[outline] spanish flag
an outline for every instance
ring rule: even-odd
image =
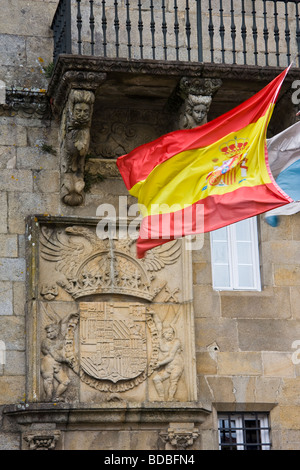
[[[146,251],[169,241],[189,235],[212,231],[222,227],[259,214],[293,201],[276,183],[269,168],[266,141],[266,130],[282,85],[290,66],[262,90],[234,109],[206,124],[192,129],[178,130],[164,135],[154,141],[140,146],[129,153],[118,158],[117,165],[129,193],[137,198],[141,209],[142,219],[137,246],[137,258],[143,258]]]

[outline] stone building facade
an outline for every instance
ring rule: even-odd
[[[276,18],[281,32],[286,30],[286,2],[277,2],[277,17],[273,1],[257,2],[258,64],[253,43],[246,45],[251,57],[244,65],[243,41],[239,34],[236,41],[237,64],[222,59],[222,26],[232,28],[233,2],[191,2],[189,13],[192,27],[200,3],[202,7],[203,62],[197,61],[195,35],[191,43],[191,58],[178,61],[173,47],[166,61],[163,54],[163,36],[156,40],[156,58],[151,57],[151,32],[144,30],[144,58],[135,49],[130,60],[125,55],[127,30],[120,29],[120,56],[111,51],[103,58],[103,2],[106,6],[108,45],[116,19],[113,1],[71,2],[74,20],[81,2],[82,26],[82,55],[77,54],[77,27],[72,28],[73,49],[60,56],[53,69],[53,32],[51,25],[59,2],[55,0],[2,0],[0,38],[0,450],[54,449],[153,450],[218,450],[223,435],[225,445],[237,442],[245,425],[256,449],[298,450],[300,429],[299,380],[300,311],[299,294],[300,214],[282,217],[277,227],[268,226],[262,215],[257,218],[260,287],[255,289],[214,289],[211,234],[204,234],[198,249],[187,249],[188,240],[178,240],[153,251],[144,261],[136,258],[134,240],[128,235],[134,221],[134,198],[129,196],[115,163],[116,157],[173,129],[195,127],[222,114],[258,91],[286,66],[284,32],[280,37],[280,65],[276,61],[276,43],[271,34]],[[296,122],[297,103],[293,102],[293,82],[300,78],[297,64],[287,77],[269,127],[270,137]],[[133,9],[132,25],[143,11],[144,25],[150,22],[153,2],[136,2],[119,1],[118,21],[123,29],[129,6]],[[249,32],[254,33],[253,2],[245,0],[245,17],[239,1],[235,11],[236,31],[242,27],[243,17]],[[191,96],[206,109],[201,121],[194,121],[187,105]],[[94,8],[95,50],[91,55],[88,22],[91,2]],[[272,24],[266,64],[263,5]],[[214,56],[212,63],[209,30],[211,9],[215,7]],[[174,14],[175,1],[157,2],[156,23],[162,3],[167,18]],[[290,38],[296,34],[295,2],[291,2]],[[98,236],[106,222],[115,235],[104,240]],[[178,24],[184,25],[186,10],[178,1]],[[139,44],[138,30],[131,35],[132,44]],[[230,48],[230,33],[225,34],[226,49]],[[177,38],[173,34],[169,27],[168,42]],[[186,47],[182,36],[179,48]]]

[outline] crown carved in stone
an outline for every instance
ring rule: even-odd
[[[154,287],[152,282],[155,278],[155,273],[168,265],[175,263],[181,252],[180,241],[174,241],[151,252],[145,259],[141,260],[136,259],[134,252],[133,242],[129,240],[107,239],[103,240],[98,238],[92,229],[79,226],[73,226],[62,229],[43,227],[41,241],[41,257],[46,261],[55,263],[55,270],[64,275],[57,280],[57,284],[75,299],[98,294],[115,294],[131,296],[152,301],[165,285]]]

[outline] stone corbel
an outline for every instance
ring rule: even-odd
[[[60,436],[60,431],[45,431],[41,430],[36,432],[26,433],[23,437],[27,444],[29,450],[54,450],[57,442]]]
[[[82,204],[84,199],[84,177],[85,159],[89,149],[90,139],[90,131],[95,95],[93,91],[85,90],[72,89],[69,94],[67,102],[62,115],[61,126],[61,177],[62,175],[61,194],[62,200],[66,205],[73,206],[77,206]]]
[[[185,450],[193,445],[195,440],[200,436],[198,428],[195,428],[193,423],[171,423],[169,428],[168,428],[167,432],[161,432],[160,435],[165,444],[165,450]]]
[[[183,77],[180,82],[179,87],[179,94],[184,101],[179,114],[179,129],[190,129],[205,124],[207,121],[207,117],[214,94],[216,93],[222,84],[221,79],[197,78],[191,78]]]

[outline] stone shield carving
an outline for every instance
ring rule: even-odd
[[[157,361],[158,354],[157,333],[152,317],[145,305],[137,303],[109,302],[80,302],[80,377],[96,389],[108,391],[124,391],[136,385],[144,380],[152,373]],[[147,349],[147,338],[150,334],[152,350],[150,359]]]
[[[176,240],[150,251],[144,259],[137,259],[134,240],[117,236],[107,239],[98,238],[96,228],[97,221],[93,219],[81,220],[75,223],[73,218],[47,220],[44,216],[40,224],[37,216],[32,222],[28,239],[31,243],[32,255],[32,291],[31,313],[29,327],[35,347],[31,360],[32,372],[30,385],[33,400],[40,399],[47,402],[108,401],[112,399],[135,401],[193,401],[196,394],[193,342],[189,339],[193,336],[193,314],[190,288],[189,251],[185,250],[182,240]]]

